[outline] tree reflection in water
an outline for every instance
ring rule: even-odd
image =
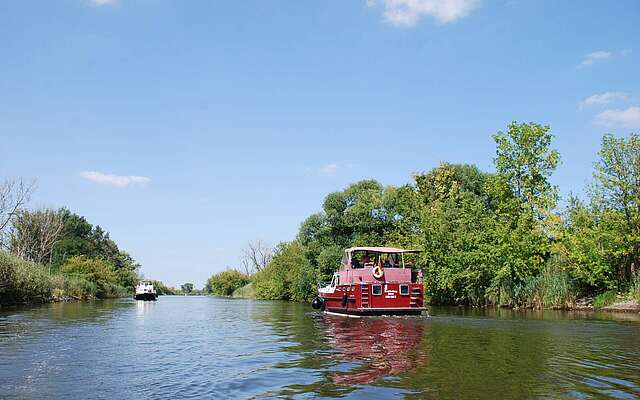
[[[326,336],[337,352],[337,361],[361,364],[358,368],[345,372],[335,372],[330,375],[334,384],[369,384],[381,378],[398,375],[428,362],[427,355],[421,350],[420,345],[425,327],[422,319],[409,317],[401,318],[388,317],[372,318],[349,318],[338,316],[325,315],[322,321],[326,331]]]

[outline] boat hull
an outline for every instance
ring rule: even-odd
[[[368,316],[393,315],[420,315],[425,309],[423,288],[422,284],[401,282],[370,283],[337,285],[332,292],[319,292],[320,300],[314,308],[337,314]]]
[[[370,308],[366,309],[341,309],[325,309],[325,312],[331,314],[337,314],[351,316],[414,316],[421,315],[425,308],[411,308],[393,309],[389,308],[373,309]]]
[[[157,294],[153,293],[139,293],[134,295],[134,299],[137,300],[149,301],[153,301],[157,300]]]

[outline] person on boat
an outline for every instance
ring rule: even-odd
[[[368,254],[369,253],[365,253],[363,257],[363,264],[365,267],[372,266],[373,266],[373,262],[370,258]]]

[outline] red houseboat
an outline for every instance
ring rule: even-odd
[[[340,269],[334,275],[331,283],[325,286],[320,285],[318,296],[312,301],[312,307],[333,313],[356,315],[419,315],[424,309],[424,291],[421,271],[414,270],[409,262],[405,258],[405,254],[416,253],[420,251],[386,247],[353,247],[345,250]]]

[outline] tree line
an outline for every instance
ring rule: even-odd
[[[560,204],[559,189],[549,180],[561,161],[559,152],[553,148],[553,136],[548,125],[512,122],[506,129],[493,135],[496,147],[494,162],[495,172],[482,171],[474,165],[442,163],[431,170],[413,175],[411,183],[400,186],[384,186],[374,180],[363,180],[326,196],[321,211],[303,220],[295,240],[278,245],[265,266],[250,273],[225,271],[225,279],[240,274],[231,287],[250,282],[251,294],[263,299],[308,300],[314,295],[319,281],[328,281],[338,266],[344,248],[357,245],[378,246],[394,246],[423,250],[414,260],[424,272],[426,293],[431,304],[495,305],[516,307],[559,308],[571,307],[581,297],[595,297],[595,305],[604,305],[620,297],[640,299],[640,138],[635,132],[625,137],[603,136],[590,183],[583,198],[571,195]],[[215,284],[220,276],[214,274],[208,287],[215,292]],[[233,291],[225,286],[224,295]]]
[[[17,179],[7,180],[0,184],[0,305],[23,303],[45,302],[54,300],[119,297],[131,294],[138,280],[139,264],[125,251],[120,248],[100,226],[91,224],[83,217],[63,208],[30,210],[25,207],[36,185]]]

